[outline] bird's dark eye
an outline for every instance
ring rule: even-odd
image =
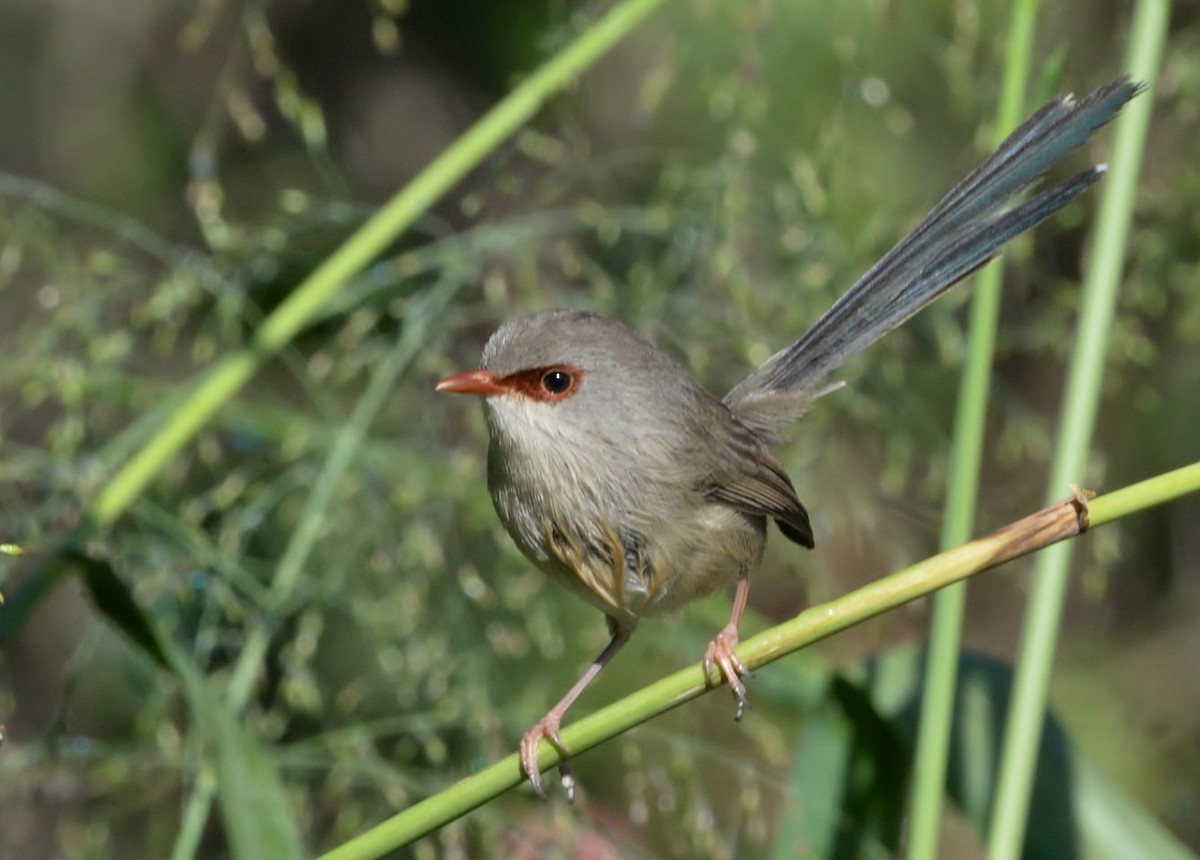
[[[561,370],[550,370],[542,376],[542,385],[546,391],[552,394],[561,394],[569,389],[573,381],[570,374]]]

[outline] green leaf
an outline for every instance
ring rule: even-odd
[[[882,718],[862,688],[841,677],[834,677],[827,688],[826,704],[805,721],[788,786],[788,803],[796,812],[783,818],[771,854],[772,858],[798,857],[885,858],[896,856],[905,806],[904,793],[909,750],[902,744],[893,726]]]
[[[791,772],[787,781],[787,798],[801,813],[782,818],[770,856],[773,860],[786,860],[797,857],[831,857],[841,819],[841,799],[849,778],[852,753],[851,746],[853,731],[849,721],[826,708],[806,720]]]
[[[79,567],[83,581],[97,609],[111,622],[136,646],[162,668],[170,670],[171,666],[163,650],[162,639],[150,618],[138,605],[127,587],[108,562],[93,558],[75,549],[67,549],[62,552],[63,557]]]
[[[231,844],[233,857],[251,860],[258,858],[302,858],[304,854],[284,788],[272,761],[257,740],[237,723],[225,708],[214,702],[211,710],[216,752],[218,803],[226,833]]]
[[[218,805],[225,833],[230,845],[230,856],[243,860],[287,860],[304,857],[300,836],[295,826],[294,815],[278,772],[265,747],[239,723],[195,666],[182,664],[177,660],[174,665],[181,668],[193,723],[204,742],[204,746],[216,772]]]
[[[1034,777],[1031,808],[1037,812],[1030,817],[1022,853],[1024,860],[1075,858],[1098,860],[1137,857],[1195,859],[1194,855],[1154,817],[1106,779],[1077,753],[1060,721],[1046,713]],[[985,833],[1003,738],[1002,733],[1013,680],[1012,666],[982,655],[965,653],[960,657],[956,682],[957,695],[952,731],[952,745],[947,777],[947,793],[981,834]],[[906,645],[875,658],[863,668],[861,679],[880,718],[888,722],[910,754],[915,744],[918,708],[921,698],[923,656],[920,650]]]
[[[1081,836],[1082,856],[1090,860],[1125,860],[1136,857],[1154,858],[1158,860],[1196,860],[1197,855],[1191,851],[1144,809],[1079,756],[1072,758],[1074,782],[1077,788],[1074,809]]]

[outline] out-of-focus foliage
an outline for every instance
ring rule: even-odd
[[[978,158],[997,91],[1002,3],[695,2],[675,3],[434,210],[218,416],[114,529],[85,549],[110,564],[145,610],[221,692],[251,631],[267,629],[272,643],[242,723],[274,756],[308,846],[326,848],[512,749],[515,740],[564,690],[607,637],[597,614],[547,586],[502,533],[485,492],[483,419],[473,404],[434,398],[433,380],[476,363],[481,343],[501,318],[564,304],[616,314],[677,354],[711,390],[722,391],[813,320]],[[0,556],[0,593],[20,593],[22,566],[62,538],[115,467],[161,423],[194,378],[234,348],[341,237],[603,4],[458,2],[95,4],[8,0],[0,6],[0,93],[0,429],[0,543],[21,544],[25,557]],[[185,692],[103,621],[69,578],[7,635],[0,653],[0,853],[28,856],[165,856],[176,842],[180,809],[205,775]],[[823,705],[830,664],[851,663],[883,644],[922,635],[918,610],[870,625],[786,671],[753,679],[754,712],[737,728],[721,693],[578,762],[586,802],[579,811],[536,805],[519,793],[445,829],[417,855],[745,857],[766,854],[795,800],[789,781],[806,713]],[[847,389],[819,403],[782,454],[817,522],[818,552],[773,545],[752,598],[758,611],[777,618],[933,550],[962,341],[961,296],[945,301],[846,369]],[[1193,676],[1200,591],[1194,505],[1183,504],[1084,543],[1058,707],[1078,741],[1190,844],[1200,846],[1200,686]],[[1108,487],[1198,458],[1200,176],[1193,153],[1200,125],[1200,54],[1196,22],[1180,13],[1160,89],[1091,485]],[[1074,281],[1096,198],[1092,194],[1012,252],[981,524],[990,527],[1039,505],[1077,298]],[[449,299],[335,491],[298,588],[268,614],[272,579],[335,437],[420,304],[435,294]],[[1107,4],[1054,4],[1046,10],[1040,96],[1095,85],[1118,73],[1126,20]],[[727,609],[714,599],[675,621],[649,622],[579,705],[606,701],[698,656]],[[975,584],[971,644],[1006,658],[1013,652],[1024,580],[1003,573]],[[198,853],[221,857],[228,843],[214,815]]]

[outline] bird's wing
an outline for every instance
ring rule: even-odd
[[[808,548],[815,546],[808,514],[785,471],[761,439],[733,418],[734,433],[720,435],[728,440],[720,456],[715,458],[716,466],[706,475],[701,488],[706,498],[730,505],[749,514],[774,518],[786,537]]]

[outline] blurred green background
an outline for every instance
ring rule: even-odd
[[[485,433],[477,404],[432,393],[439,377],[476,366],[483,341],[503,318],[555,306],[595,308],[623,319],[678,356],[717,394],[804,328],[984,154],[997,98],[1008,4],[996,2],[693,2],[670,4],[436,207],[227,406],[115,527],[87,545],[221,692],[251,630],[267,630],[271,643],[242,722],[268,748],[309,851],[323,850],[508,752],[607,640],[601,616],[542,581],[500,529],[485,488]],[[112,472],[156,427],[197,375],[240,345],[289,290],[380,204],[605,4],[550,0],[388,0],[285,2],[0,0],[0,542],[24,546],[26,559],[0,558],[0,716],[0,855],[17,857],[152,857],[172,852],[182,809],[204,770],[184,693],[102,615],[74,576],[55,581],[25,615],[24,564],[67,534]],[[852,708],[844,680],[925,637],[927,605],[884,616],[762,672],[749,685],[754,709],[735,727],[728,693],[720,691],[577,760],[584,801],[574,810],[514,792],[419,844],[414,856],[785,857],[812,718]],[[1079,542],[1052,704],[1074,748],[1195,851],[1200,846],[1200,502],[1195,497],[1094,533]],[[811,555],[775,539],[751,592],[751,632],[935,551],[963,341],[964,289],[846,367],[847,388],[819,402],[779,453],[813,515],[818,547]],[[1178,3],[1161,78],[1087,486],[1106,490],[1200,458],[1200,291],[1196,287],[1200,237],[1200,6]],[[1077,277],[1098,195],[1094,192],[1009,252],[979,531],[1040,508],[1078,302]],[[1128,3],[1043,3],[1031,106],[1054,93],[1093,87],[1120,73],[1128,27]],[[334,439],[403,333],[417,348],[324,512],[298,588],[269,613],[268,589]],[[724,595],[643,628],[577,706],[582,713],[697,659],[729,609]],[[966,647],[1002,675],[1018,644],[1030,565],[1022,561],[971,582]],[[892,856],[907,764],[895,735],[872,756],[878,825],[849,856]],[[980,838],[960,815],[949,818],[944,856],[980,856]],[[197,856],[224,857],[230,848],[215,812],[202,833]],[[1103,133],[1072,166],[1105,157],[1112,135]]]

